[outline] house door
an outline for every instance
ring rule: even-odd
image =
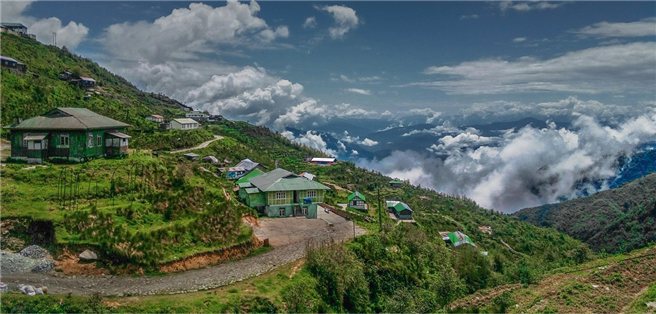
[[[298,198],[298,191],[293,191],[293,203],[299,203]]]

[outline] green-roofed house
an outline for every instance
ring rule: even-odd
[[[23,160],[29,163],[41,163],[45,160],[87,161],[94,158],[120,156],[128,153],[128,135],[122,132],[131,125],[100,115],[85,108],[56,108],[43,115],[24,120],[7,127],[10,131],[11,149],[11,158],[15,160]]]
[[[363,210],[367,209],[366,201],[366,197],[362,194],[357,191],[355,191],[355,192],[348,196],[348,206],[352,208]]]
[[[269,217],[281,217],[304,216],[307,218],[317,218],[317,204],[324,202],[325,191],[330,189],[328,187],[320,183],[305,178],[283,169],[279,168],[266,173],[252,177],[245,182],[238,183],[239,189],[239,195],[246,203],[249,207],[260,209]]]
[[[250,180],[250,179],[261,175],[265,173],[264,172],[257,168],[253,168],[249,173],[242,177],[234,183],[238,184],[251,181]]]
[[[403,186],[404,182],[399,180],[393,180],[389,181],[390,186],[397,188],[401,188]]]
[[[407,219],[409,220],[413,219],[412,217],[413,211],[406,203],[398,201],[386,201],[386,204],[389,212],[394,213],[395,216],[399,219],[403,219],[403,220]]]
[[[469,244],[475,246],[476,246],[472,240],[465,234],[459,231],[448,233],[448,237],[451,243],[456,247],[463,244]]]

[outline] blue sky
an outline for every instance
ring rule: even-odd
[[[59,39],[65,41],[67,37],[62,27],[75,22],[78,39],[70,35],[75,52],[93,59],[148,91],[161,92],[197,107],[273,126],[277,117],[308,100],[315,102],[312,106],[343,106],[339,111],[362,109],[353,113],[378,117],[387,110],[395,116],[414,111],[429,115],[446,115],[473,112],[484,107],[487,112],[495,112],[495,106],[529,108],[574,97],[579,101],[595,101],[612,106],[646,106],[654,100],[656,67],[648,52],[654,53],[656,3],[652,2],[342,2],[291,2],[261,1],[249,17],[259,19],[266,26],[244,27],[235,35],[223,38],[199,35],[193,32],[207,32],[207,25],[185,30],[180,36],[197,37],[157,47],[162,41],[147,43],[139,39],[120,41],[117,34],[111,42],[108,28],[113,25],[127,25],[121,30],[129,33],[141,28],[144,37],[159,32],[151,25],[157,19],[167,19],[187,25],[197,22],[197,12],[225,8],[226,2],[202,2],[208,6],[197,11],[189,10],[191,2],[125,2],[45,1],[32,3],[21,10],[3,10],[3,20],[24,20],[33,24],[54,17],[61,21]],[[227,99],[275,85],[281,79],[301,87],[303,91],[276,102],[285,107],[266,108],[269,119],[250,104],[241,106],[244,112],[226,105]],[[232,73],[238,78],[250,77],[251,82],[234,92],[226,91],[226,86],[207,85],[213,75],[226,77]],[[617,64],[587,65],[580,62],[603,56],[614,60],[613,52],[617,56],[641,60]],[[287,30],[265,41],[255,39],[262,28],[274,31],[281,27]],[[145,50],[131,49],[141,44],[149,45],[151,49],[170,52],[162,56],[139,55]],[[170,16],[175,9],[190,11],[174,21]],[[255,78],[244,73],[244,68],[266,73]],[[206,95],[211,87],[223,90],[225,95]],[[330,36],[330,28],[346,30],[341,36]],[[132,60],[115,47],[125,44]],[[521,70],[536,65],[538,74]],[[176,77],[191,77],[175,85]],[[208,97],[189,96],[193,90]],[[50,37],[41,35],[38,39],[49,43]],[[40,24],[36,28],[40,33],[48,34]],[[322,115],[339,115],[322,109]],[[343,8],[342,12],[327,10],[333,7]],[[634,51],[638,55],[627,55],[625,51]],[[309,17],[315,22],[303,25]],[[87,29],[86,33],[78,31],[81,26]],[[537,115],[529,109],[525,115]]]

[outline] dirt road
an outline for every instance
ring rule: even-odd
[[[327,215],[333,224],[332,228],[322,219],[289,218],[277,219],[262,219],[260,226],[253,229],[258,238],[268,237],[274,247],[272,251],[250,258],[222,264],[202,269],[192,270],[160,277],[113,277],[109,278],[76,276],[58,277],[51,274],[38,274],[32,273],[8,275],[4,275],[0,280],[12,287],[22,284],[28,284],[36,286],[47,286],[50,293],[57,294],[90,295],[97,292],[103,295],[116,295],[121,296],[183,293],[215,288],[226,285],[268,272],[278,267],[292,262],[304,257],[307,243],[332,239],[336,241],[344,241],[353,236],[353,224],[334,214],[327,214],[322,210],[320,216]],[[362,229],[356,226],[356,233],[360,235],[366,232]]]
[[[207,141],[202,143],[197,146],[190,148],[182,149],[169,152],[171,153],[171,154],[184,152],[194,150],[201,149],[206,147],[213,142],[219,140],[223,139],[223,137],[218,135],[214,135],[214,139]]]

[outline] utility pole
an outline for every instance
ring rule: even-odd
[[[380,196],[380,191],[379,187],[377,187],[378,205],[379,223],[379,232],[382,232],[382,210]]]

